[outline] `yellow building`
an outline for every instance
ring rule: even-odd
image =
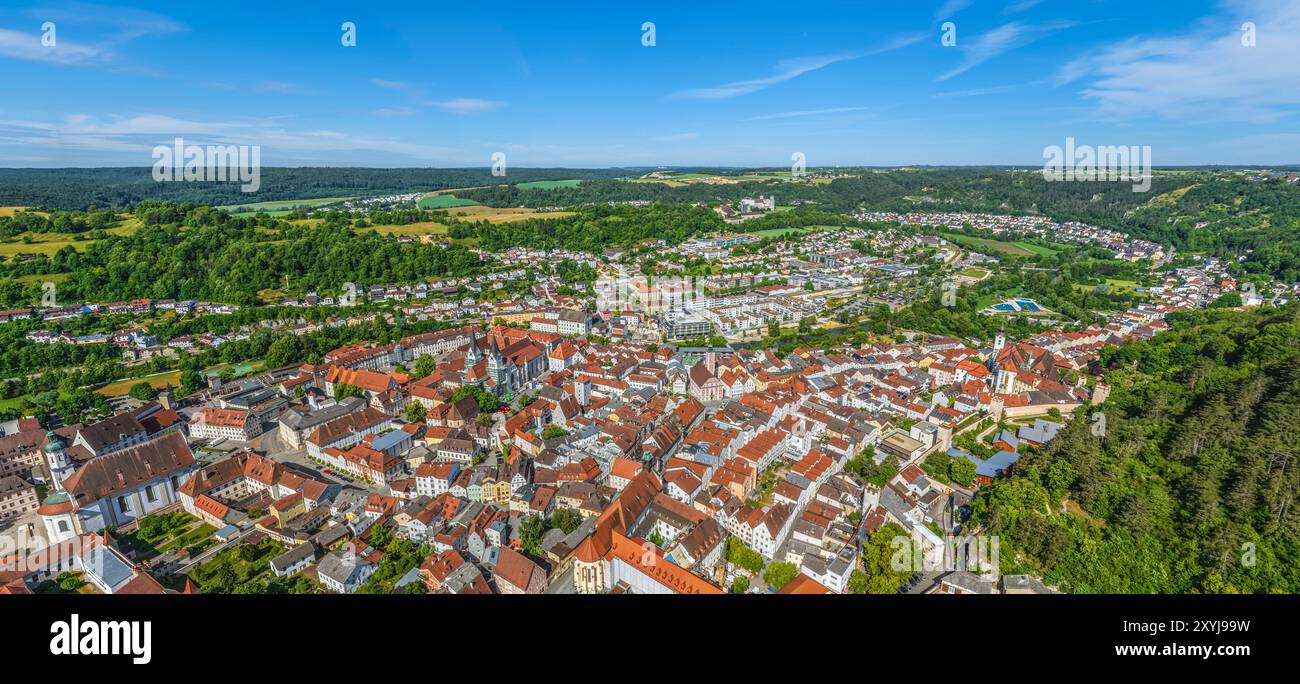
[[[272,504],[270,510],[272,516],[276,518],[277,526],[282,529],[286,527],[287,523],[299,515],[305,512],[305,503],[301,493],[295,492],[287,496],[283,497]]]

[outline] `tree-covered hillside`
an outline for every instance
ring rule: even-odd
[[[645,240],[665,240],[670,244],[677,244],[691,237],[726,228],[726,224],[711,209],[687,205],[657,203],[649,206],[601,205],[581,207],[572,216],[545,219],[533,218],[520,221],[495,223],[484,221],[469,223],[450,221],[449,236],[453,238],[477,238],[479,247],[489,250],[501,250],[520,246],[541,249],[561,248],[597,253],[609,246],[630,246]]]
[[[1024,456],[1011,474],[981,491],[973,503],[973,519],[1000,537],[1003,571],[1031,571],[1069,591],[1093,593],[1202,592],[1300,592],[1300,438],[1300,306],[1254,312],[1216,310],[1171,315],[1174,328],[1152,340],[1107,351],[1103,358],[1113,392],[1102,408],[1104,423],[1081,410],[1053,442]]]
[[[504,182],[519,183],[544,180],[575,179],[582,180],[634,176],[640,171],[620,169],[572,169],[508,168],[506,178],[493,176],[489,168],[296,168],[262,167],[258,193],[243,193],[238,183],[202,182],[158,182],[153,179],[151,167],[122,168],[0,169],[0,206],[28,206],[67,210],[81,210],[106,207],[121,208],[149,199],[199,203],[217,206],[277,200],[341,197],[361,197],[488,185]]]
[[[143,297],[193,299],[248,305],[256,303],[258,291],[273,287],[297,294],[313,290],[337,294],[346,282],[360,285],[414,282],[429,278],[474,275],[486,268],[480,256],[457,244],[444,248],[434,243],[403,243],[385,238],[373,230],[354,230],[343,215],[333,215],[320,225],[299,225],[273,218],[250,216],[234,217],[209,207],[149,201],[136,205],[134,214],[144,225],[129,235],[104,234],[81,252],[68,245],[51,256],[41,255],[26,261],[13,261],[0,265],[0,304],[13,305],[40,300],[40,276],[59,275],[59,299],[66,302],[103,302]]]

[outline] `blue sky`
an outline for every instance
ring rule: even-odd
[[[1300,1],[1276,0],[1133,2],[1129,0],[874,0],[870,2],[392,2],[144,2],[101,4],[8,0],[0,20],[0,166],[149,166],[152,147],[181,135],[187,142],[260,145],[265,165],[486,166],[498,150],[515,166],[635,166],[668,165],[789,166],[792,153],[803,152],[809,165],[1043,164],[1043,149],[1073,136],[1080,145],[1151,145],[1154,164],[1300,164]],[[341,25],[348,20],[357,26],[357,46],[343,47]],[[956,46],[941,45],[944,21],[956,25]],[[42,46],[42,23],[54,21],[56,45]],[[642,45],[642,23],[655,23],[655,46]],[[1255,46],[1242,46],[1243,22],[1255,24]]]

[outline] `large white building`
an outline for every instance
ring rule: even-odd
[[[170,432],[155,439],[89,460],[80,466],[57,486],[60,490],[45,499],[38,511],[46,527],[47,539],[53,543],[81,534],[121,525],[179,501],[178,488],[182,480],[196,468],[196,462],[183,434]],[[47,456],[55,463],[61,458],[56,452]]]
[[[189,433],[192,439],[227,439],[247,442],[261,433],[261,425],[252,412],[238,409],[225,409],[210,407],[204,407],[195,413],[189,424]]]

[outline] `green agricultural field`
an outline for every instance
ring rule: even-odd
[[[223,205],[216,208],[232,213],[265,212],[272,214],[279,212],[283,215],[297,209],[308,209],[352,199],[348,197],[334,197],[328,198],[285,200],[268,201],[236,205]]]
[[[793,227],[795,228],[776,228],[754,231],[752,234],[767,238],[779,237],[791,234],[797,234],[802,235],[813,231],[809,229]]]
[[[0,259],[8,259],[20,254],[43,254],[51,256],[69,245],[78,251],[85,251],[95,240],[76,238],[85,236],[72,233],[44,232],[37,233],[25,232],[0,243]],[[128,235],[138,230],[142,225],[139,219],[131,215],[121,214],[119,218],[119,224],[104,231],[112,235]]]
[[[445,194],[439,195],[427,195],[419,201],[418,206],[421,209],[433,210],[467,206],[477,206],[477,202],[470,200],[458,198],[453,195]]]
[[[571,188],[576,187],[582,182],[579,180],[571,180],[538,181],[521,183],[516,186],[520,189],[533,189],[550,190],[560,188]]]
[[[175,370],[155,374],[126,379],[110,383],[95,390],[109,398],[127,395],[131,387],[141,382],[147,382],[156,389],[179,386],[180,382],[181,371]],[[235,368],[236,376],[242,376],[264,367],[264,361],[259,360],[251,362],[240,363]],[[203,370],[208,377],[216,377],[227,364],[219,364]]]
[[[824,230],[835,230],[839,226],[819,225],[803,227],[776,228],[753,231],[753,235],[758,235],[764,238],[779,237],[791,234],[797,234],[801,235]]]
[[[946,239],[965,248],[982,253],[1017,257],[1040,256],[1050,256],[1059,253],[1054,249],[1022,241],[1009,242],[990,239],[973,237],[954,233],[943,233],[942,236]]]
[[[447,231],[447,225],[434,221],[428,221],[399,225],[376,225],[365,228],[358,228],[357,232],[373,230],[384,236],[391,235],[400,237],[405,236],[444,235]]]
[[[1052,256],[1058,253],[1058,250],[1028,242],[1019,241],[1011,243],[1011,244],[1041,256]]]
[[[658,183],[666,185],[670,187],[683,187],[689,184],[681,181],[667,179],[647,178],[638,178],[629,181],[635,183]]]
[[[1133,280],[1108,278],[1103,281],[1109,288],[1111,292],[1118,293],[1131,293],[1141,286]],[[1082,291],[1090,291],[1099,286],[1081,283],[1077,283],[1073,285],[1074,289]]]

